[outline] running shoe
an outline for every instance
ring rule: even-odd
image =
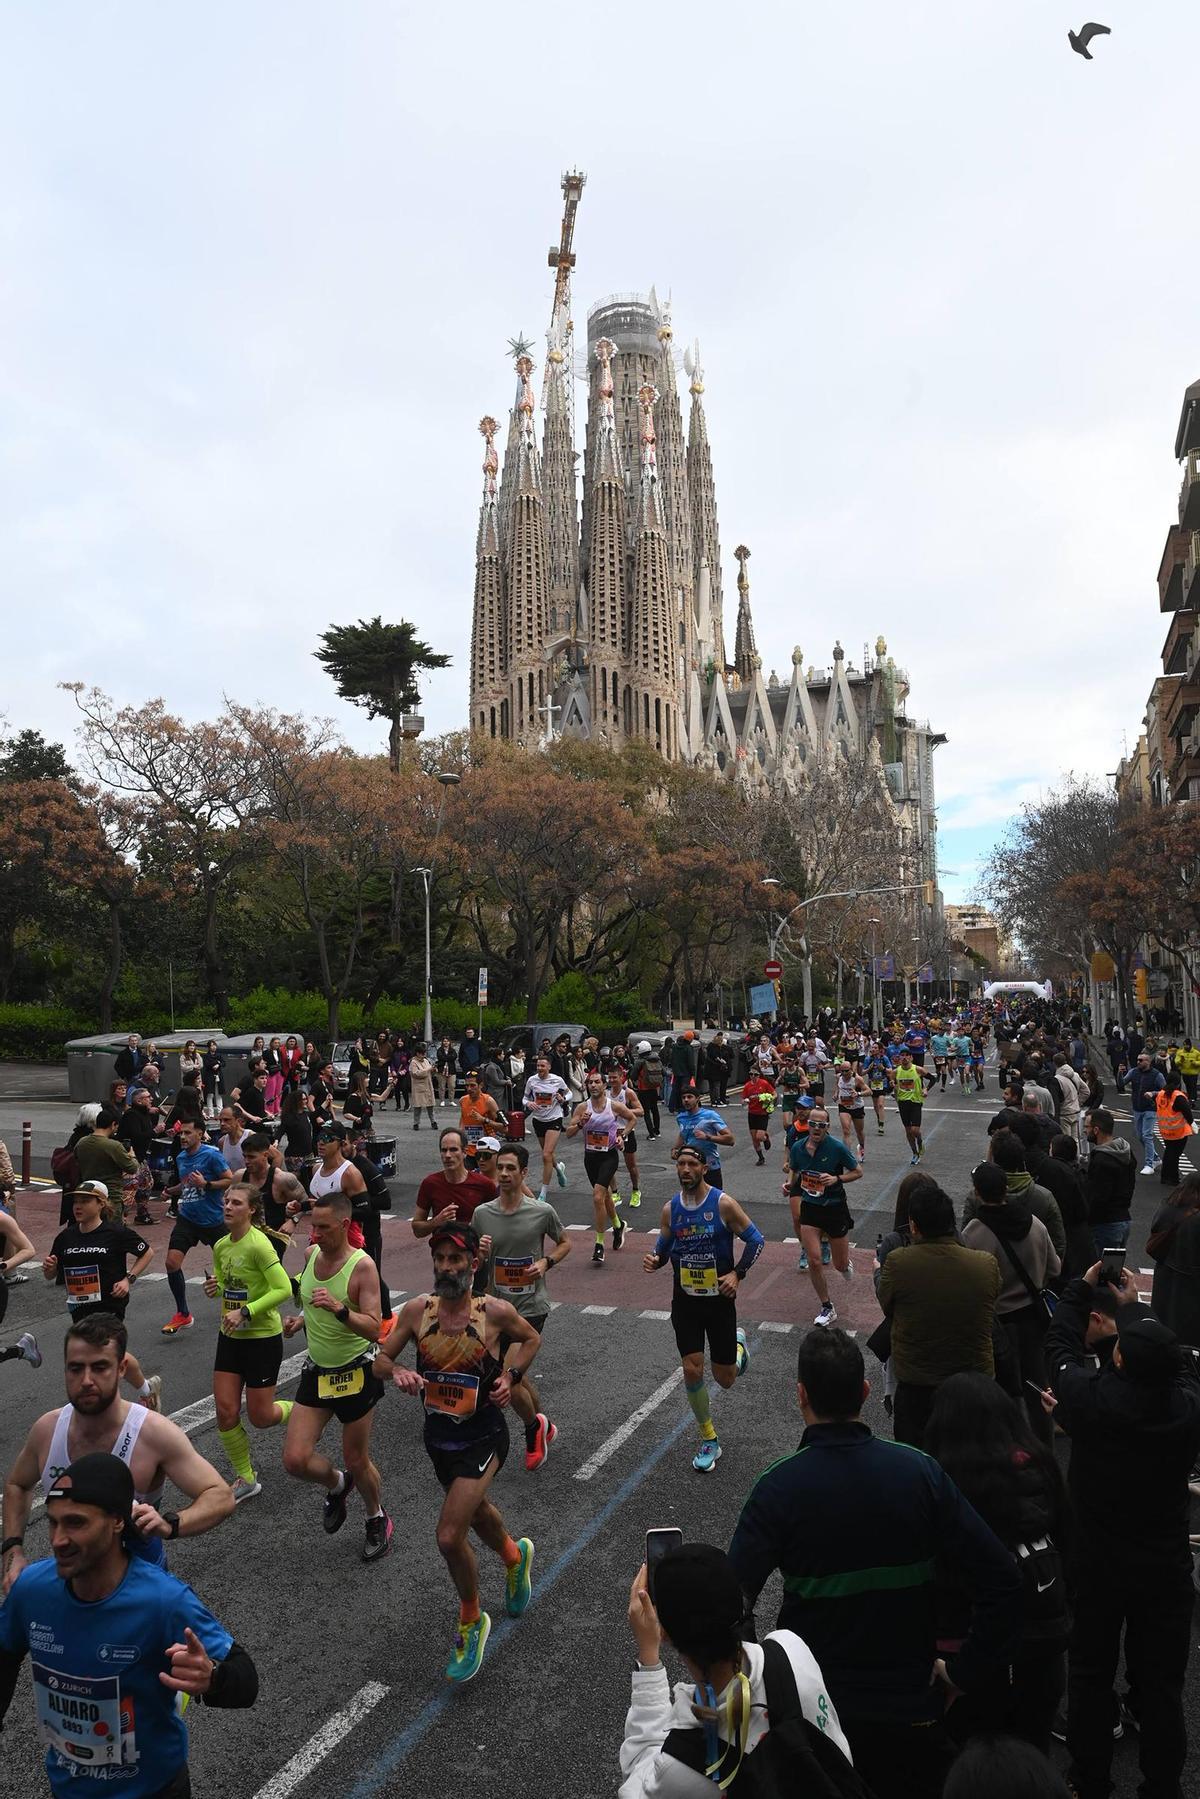
[[[262,1492],[262,1484],[256,1478],[249,1481],[239,1475],[231,1484],[235,1506],[247,1500],[257,1496]]]
[[[176,1312],[167,1324],[162,1327],[161,1335],[172,1336],[193,1326],[195,1318],[191,1314]]]
[[[507,1570],[505,1605],[506,1613],[511,1617],[521,1616],[531,1600],[531,1571],[534,1555],[534,1546],[531,1539],[524,1537],[518,1540],[521,1560]]]
[[[756,1160],[756,1165],[761,1166],[765,1164],[765,1159],[763,1155],[759,1153]]]
[[[713,1470],[722,1453],[721,1446],[716,1438],[703,1440],[693,1458],[692,1466],[696,1471],[707,1473]]]
[[[369,1518],[366,1523],[365,1540],[361,1559],[369,1564],[383,1557],[388,1551],[393,1535],[393,1522],[385,1512],[377,1517]]]
[[[857,1153],[858,1162],[861,1167],[865,1162],[865,1147],[860,1147]]]
[[[881,1136],[885,1134],[885,1126],[882,1124],[878,1124],[877,1129],[877,1134]]]
[[[612,1245],[614,1252],[621,1249],[627,1227],[624,1221],[617,1218],[612,1227]]]
[[[634,1188],[629,1195],[628,1203],[631,1209],[636,1209],[640,1207],[641,1201],[640,1189]]]
[[[838,1315],[831,1302],[826,1302],[821,1308],[814,1320],[815,1326],[828,1327],[836,1323]]]
[[[566,1166],[564,1162],[560,1160],[554,1163],[555,1174],[560,1188],[566,1189],[567,1185],[567,1175]]]
[[[21,1334],[17,1341],[17,1346],[23,1358],[35,1369],[42,1365],[43,1357],[35,1336],[29,1332]]]
[[[798,1263],[798,1269],[802,1272],[807,1272],[809,1267],[807,1251],[801,1247]]]
[[[918,1154],[914,1153],[911,1158],[910,1163],[910,1167],[916,1167],[920,1158]]]
[[[604,1264],[605,1258],[605,1251],[602,1243],[596,1243],[593,1250],[592,1259],[593,1266],[599,1266]]]
[[[736,1354],[737,1375],[741,1376],[746,1372],[749,1364],[749,1357],[746,1332],[744,1327],[738,1326],[736,1332],[737,1349]]]
[[[539,1412],[535,1416],[535,1432],[532,1444],[527,1443],[525,1462],[526,1470],[531,1472],[541,1467],[546,1461],[550,1448],[558,1434],[556,1425],[550,1422],[544,1414]]]
[[[152,1375],[146,1380],[151,1392],[140,1401],[148,1411],[162,1412],[161,1396],[162,1390],[162,1375]]]
[[[852,1282],[854,1273],[853,1260],[849,1260],[845,1268],[840,1271],[844,1280],[848,1283]]]
[[[771,1150],[771,1140],[768,1132],[764,1137],[764,1146],[767,1150]]]
[[[471,1624],[459,1623],[453,1649],[445,1673],[447,1679],[458,1684],[468,1682],[479,1670],[490,1631],[490,1616],[485,1612],[481,1612],[479,1618]]]
[[[326,1534],[334,1534],[341,1528],[345,1521],[347,1513],[348,1499],[354,1485],[353,1473],[343,1471],[342,1476],[344,1483],[341,1493],[327,1493],[323,1505],[323,1526]]]

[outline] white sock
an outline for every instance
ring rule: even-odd
[[[150,1396],[152,1389],[148,1379],[143,1382],[141,1387],[138,1391],[138,1398],[144,1398]]]
[[[346,1490],[348,1483],[344,1472],[339,1472],[337,1485],[331,1491],[331,1496],[336,1497],[342,1495]]]
[[[368,1515],[371,1520],[384,1517],[384,1512],[382,1506],[379,1506],[376,1511],[375,1511]]]

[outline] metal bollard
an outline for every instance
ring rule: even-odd
[[[21,1185],[27,1189],[32,1185],[32,1121],[24,1121],[22,1125],[22,1170]]]

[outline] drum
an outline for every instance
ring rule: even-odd
[[[155,1190],[160,1189],[174,1179],[174,1139],[156,1137],[151,1140],[146,1160]]]
[[[363,1142],[363,1151],[374,1164],[384,1178],[396,1177],[397,1169],[397,1138],[374,1137]]]

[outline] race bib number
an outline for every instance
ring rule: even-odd
[[[363,1391],[366,1371],[361,1364],[350,1368],[325,1372],[321,1372],[318,1377],[318,1397],[322,1399],[337,1400],[356,1396]]]
[[[229,1315],[248,1303],[248,1290],[245,1286],[239,1287],[226,1286],[223,1291],[223,1315]]]
[[[32,1662],[32,1667],[38,1734],[44,1746],[74,1766],[91,1770],[120,1765],[122,1758],[122,1714],[119,1677],[76,1676],[59,1669]]]
[[[803,1173],[801,1177],[800,1185],[803,1194],[808,1197],[820,1199],[824,1198],[826,1190],[821,1175],[817,1173]]]
[[[536,1284],[536,1279],[531,1273],[534,1257],[520,1258],[496,1258],[494,1262],[494,1282],[497,1287],[512,1292],[531,1290]]]
[[[534,1097],[535,1108],[545,1111],[557,1107],[559,1097],[556,1091],[542,1092],[535,1090]]]
[[[100,1268],[97,1264],[68,1265],[64,1273],[68,1306],[80,1306],[99,1302],[101,1298]]]
[[[690,1296],[708,1297],[717,1296],[719,1292],[717,1271],[714,1255],[698,1255],[681,1256],[679,1264],[680,1288]]]
[[[466,1127],[466,1137],[468,1146],[473,1148],[477,1145],[484,1132],[484,1127],[481,1125],[470,1125]]]
[[[601,1131],[585,1131],[585,1146],[588,1151],[599,1152],[606,1152],[611,1146],[607,1130]]]
[[[467,1418],[474,1415],[478,1401],[480,1377],[474,1374],[447,1372],[427,1375],[425,1379],[424,1402],[428,1411],[459,1418]]]

